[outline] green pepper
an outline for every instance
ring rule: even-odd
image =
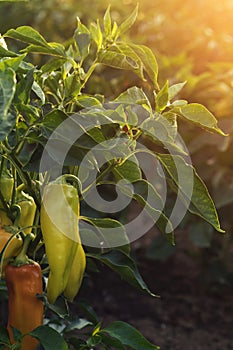
[[[0,180],[0,190],[2,195],[4,199],[7,203],[10,203],[11,200],[14,183],[14,178],[9,174],[5,172],[4,171],[1,175]],[[2,208],[3,204],[2,201],[0,199],[0,205]]]
[[[4,171],[1,175],[0,180],[0,191],[5,203],[3,203],[1,199],[0,200],[0,224],[3,225],[11,225],[12,223],[11,219],[8,216],[4,207],[4,204],[9,204],[11,202],[12,194],[14,183],[14,178],[8,173]]]
[[[65,183],[58,183],[54,181],[45,186],[42,199],[42,203],[40,215],[42,235],[44,240],[46,252],[50,269],[47,287],[47,298],[49,303],[53,304],[57,298],[65,289],[68,282],[72,265],[79,243],[78,225],[79,213],[79,198],[77,190],[72,185]]]
[[[34,200],[33,197],[18,188],[16,191],[17,195],[17,198],[16,203],[20,208],[20,216],[17,223],[21,228],[25,227],[24,232],[25,233],[27,234],[31,232],[32,228],[31,227],[29,227],[33,225],[36,211],[36,205]]]

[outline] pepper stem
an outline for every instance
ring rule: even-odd
[[[14,265],[18,266],[28,264],[31,262],[27,255],[27,251],[31,240],[32,239],[32,235],[29,234],[25,237],[22,249],[16,258],[15,257]]]
[[[62,175],[55,180],[54,179],[54,183],[67,183],[67,179],[68,180],[72,181],[77,184],[79,189],[83,188],[82,187],[82,184],[80,180],[76,175],[70,174],[64,174]]]

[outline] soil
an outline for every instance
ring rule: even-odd
[[[203,273],[203,266],[200,262],[200,256],[197,260],[191,249],[192,254],[187,254],[187,249],[178,249],[174,255],[165,261],[152,261],[145,258],[145,242],[139,242],[132,248],[141,274],[152,292],[159,294],[161,298],[155,298],[136,290],[120,278],[108,268],[101,269],[101,274],[93,273],[89,279],[86,286],[81,292],[81,299],[85,295],[85,299],[89,301],[105,325],[117,320],[125,321],[136,327],[150,341],[160,346],[162,350],[228,350],[233,349],[233,284],[225,282],[209,282],[208,274]]]

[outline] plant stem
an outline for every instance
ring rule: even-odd
[[[25,236],[23,247],[19,254],[18,255],[15,259],[14,263],[17,267],[18,266],[30,263],[30,261],[27,256],[27,253],[28,247],[32,238],[33,237],[29,234]]]

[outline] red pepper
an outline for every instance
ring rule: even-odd
[[[15,261],[15,265],[7,265],[5,272],[5,276],[8,293],[8,323],[7,328],[9,333],[11,344],[15,343],[11,326],[17,328],[23,335],[21,347],[20,350],[35,350],[38,344],[38,340],[27,334],[37,327],[43,324],[43,302],[35,295],[42,294],[42,275],[41,268],[39,264],[30,260],[25,263],[24,259],[21,258],[25,252],[25,245],[22,251]]]

